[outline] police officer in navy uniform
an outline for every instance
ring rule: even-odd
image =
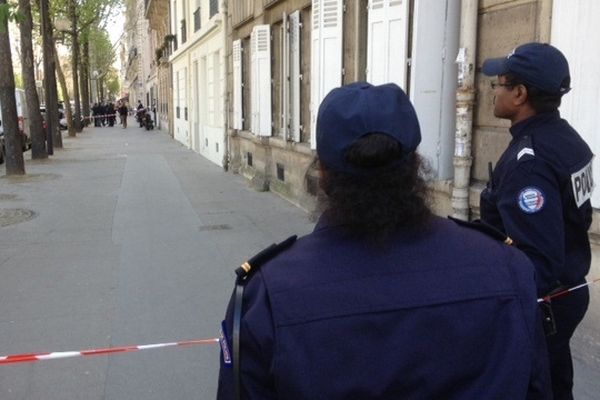
[[[421,172],[421,159],[415,151],[422,138],[416,113],[406,94],[395,84],[376,86],[360,82],[332,90],[320,105],[317,123],[317,150],[321,173],[320,185],[324,193],[323,212],[313,232],[292,244],[293,237],[266,250],[239,268],[238,283],[223,322],[221,364],[217,399],[450,399],[550,399],[547,355],[536,295],[533,265],[524,254],[509,245],[451,221],[433,216],[426,205],[426,188]]]
[[[543,297],[582,283],[590,269],[591,255],[587,232],[592,220],[591,194],[593,189],[592,164],[593,155],[588,146],[573,128],[560,115],[558,110],[562,96],[570,90],[570,78],[568,62],[559,50],[549,44],[529,43],[518,47],[506,57],[486,60],[483,65],[483,73],[489,76],[497,76],[497,82],[491,84],[494,89],[494,113],[496,117],[510,120],[512,140],[496,164],[487,187],[481,194],[481,218],[512,238],[518,248],[525,252],[536,267],[538,296]],[[589,296],[587,287],[557,298],[543,305],[548,308],[548,318],[552,318],[547,339],[551,369],[552,386],[555,400],[572,399],[573,371],[569,342],[574,330],[583,318],[588,306]]]

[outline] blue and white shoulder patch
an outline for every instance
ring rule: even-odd
[[[519,207],[524,213],[531,214],[536,213],[542,210],[545,204],[545,196],[541,190],[535,187],[527,187],[522,189],[518,197],[518,203]]]
[[[578,171],[571,174],[571,179],[572,187],[574,198],[578,208],[582,206],[587,200],[591,199],[592,194],[594,189],[593,170],[592,166],[593,158],[588,164]]]

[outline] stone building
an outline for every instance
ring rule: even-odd
[[[316,112],[323,97],[333,87],[359,80],[366,80],[376,84],[395,82],[406,91],[414,103],[422,125],[423,139],[419,152],[429,161],[433,208],[441,215],[456,214],[472,218],[478,215],[479,194],[488,177],[488,163],[496,161],[509,140],[507,122],[493,117],[490,79],[480,73],[481,62],[488,57],[506,54],[518,44],[533,41],[550,42],[563,50],[572,65],[573,89],[565,98],[560,111],[580,132],[595,152],[599,152],[600,140],[593,134],[600,128],[595,114],[600,107],[599,84],[594,74],[600,64],[600,55],[593,46],[600,38],[600,30],[594,22],[600,15],[600,3],[590,0],[571,2],[564,0],[266,0],[170,0],[168,22],[165,18],[164,5],[154,9],[162,0],[148,0],[146,12],[155,35],[155,47],[163,48],[162,59],[168,58],[173,69],[169,89],[159,77],[158,93],[172,92],[171,132],[175,139],[223,167],[244,176],[257,190],[270,190],[306,209],[314,207],[319,176],[314,165]],[[593,204],[600,202],[600,192],[593,196]],[[133,85],[136,74],[128,73]],[[166,23],[174,35],[166,34]],[[133,44],[128,54],[135,54]]]
[[[170,57],[173,70],[173,105],[175,110],[174,123],[174,137],[184,145],[199,153],[217,165],[224,166],[227,160],[226,121],[225,109],[226,93],[225,79],[227,66],[225,60],[227,45],[225,11],[227,2],[220,0],[171,0],[171,22],[176,34],[176,48]]]
[[[172,44],[170,38],[169,9],[170,4],[168,0],[145,0],[145,16],[148,21],[147,40],[147,47],[145,50],[149,55],[150,65],[149,74],[146,78],[145,86],[146,90],[146,97],[145,104],[156,112],[156,126],[161,129],[172,133],[170,122],[172,110],[172,86],[171,84],[172,76],[170,64],[167,59],[172,50]]]
[[[284,1],[262,0],[242,0],[229,6],[230,34],[233,48],[230,57],[229,95],[230,99],[230,155],[231,169],[244,175],[260,190],[271,190],[302,207],[311,208],[314,203],[318,177],[314,167],[316,114],[321,100],[333,87],[359,80],[367,80],[376,84],[395,82],[406,90],[415,104],[427,132],[420,150],[430,159],[434,179],[449,179],[452,175],[452,141],[454,126],[454,105],[456,68],[454,61],[458,46],[460,3],[452,1],[364,0],[351,1],[333,0],[292,0]]]

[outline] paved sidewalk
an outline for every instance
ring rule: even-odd
[[[161,131],[146,132],[135,126],[125,130],[118,128],[89,128],[76,138],[64,138],[65,148],[46,161],[27,161],[27,176],[21,179],[0,178],[0,209],[22,209],[4,221],[34,216],[26,222],[0,227],[0,355],[28,352],[60,351],[216,337],[233,285],[235,267],[261,249],[292,234],[310,232],[312,225],[305,213],[271,193],[260,193],[251,189],[241,177],[230,174],[177,143]],[[209,399],[215,396],[219,354],[217,345],[143,351],[136,353],[0,366],[0,399]]]
[[[64,138],[64,148],[46,161],[26,161],[27,177],[7,179],[0,165],[0,355],[28,352],[60,351],[216,337],[234,283],[233,268],[260,249],[293,234],[305,234],[313,228],[305,213],[274,194],[254,192],[243,178],[230,174],[174,141],[165,132],[126,128],[88,128],[76,138]],[[143,351],[136,353],[52,361],[0,367],[0,399],[117,399],[211,399],[215,395],[219,353],[217,345]],[[574,341],[577,399],[596,399],[600,389],[600,285],[593,286],[590,310]],[[590,277],[600,278],[600,247],[594,247],[594,265]]]

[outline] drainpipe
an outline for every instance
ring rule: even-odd
[[[227,1],[221,1],[222,27],[222,35],[224,48],[222,54],[222,61],[224,78],[222,87],[223,105],[223,135],[224,140],[223,161],[223,170],[228,171],[230,160],[229,125],[229,95],[228,88],[229,70],[228,59],[230,47],[228,42],[230,42],[227,30],[228,30],[228,16]]]
[[[458,74],[456,98],[456,118],[454,163],[454,182],[452,192],[453,217],[468,221],[470,212],[469,205],[470,170],[472,165],[471,146],[473,119],[473,110],[476,92],[474,87],[475,73],[478,8],[478,0],[462,0],[461,5],[460,44],[458,56],[456,61],[458,65]]]

